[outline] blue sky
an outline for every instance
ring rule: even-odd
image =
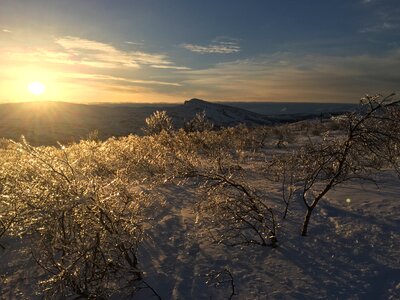
[[[39,0],[0,0],[0,50],[3,54],[0,63],[4,66],[0,72],[0,101],[22,101],[31,97],[22,92],[20,87],[30,81],[44,81],[48,91],[41,97],[56,100],[84,102],[100,101],[137,102],[178,102],[194,97],[219,101],[284,101],[355,102],[366,93],[390,93],[399,88],[400,76],[400,4],[398,0],[319,0],[287,1],[257,0],[248,1],[238,0],[203,1],[181,0],[156,1],[152,0],[87,0],[83,1]]]

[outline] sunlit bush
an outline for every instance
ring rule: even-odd
[[[202,225],[206,227],[213,241],[219,243],[223,243],[230,246],[240,246],[254,244],[265,246],[270,245],[274,247],[277,245],[277,228],[278,226],[274,210],[267,199],[261,197],[250,187],[243,183],[229,176],[213,173],[207,174],[198,174],[198,176],[206,180],[204,184],[205,194],[205,198],[199,202],[198,209],[198,222]]]
[[[87,298],[103,298],[112,295],[125,295],[134,291],[136,287],[135,283],[141,281],[142,273],[138,266],[137,249],[143,238],[145,226],[149,227],[148,218],[152,201],[143,185],[135,189],[134,180],[138,180],[127,169],[122,160],[113,160],[108,155],[112,152],[109,144],[92,141],[88,141],[65,148],[43,147],[33,147],[26,143],[15,144],[15,149],[8,151],[10,157],[2,156],[1,175],[1,225],[0,232],[20,236],[30,240],[29,245],[37,263],[47,273],[47,277],[41,281],[41,287],[47,296],[56,297],[80,296]]]
[[[188,121],[184,124],[184,128],[186,132],[202,132],[212,130],[214,126],[211,122],[207,119],[205,111],[196,114],[193,119],[192,119]]]
[[[152,114],[152,115],[145,119],[146,125],[144,129],[145,133],[151,135],[158,134],[164,131],[170,132],[173,128],[173,125],[172,120],[168,115],[166,111],[157,111]]]

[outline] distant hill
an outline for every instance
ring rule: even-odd
[[[61,102],[33,102],[0,104],[0,137],[19,140],[23,134],[32,145],[52,145],[58,142],[69,143],[87,137],[89,133],[98,130],[100,140],[115,136],[124,136],[130,134],[141,134],[145,123],[145,118],[157,110],[166,110],[178,127],[182,126],[184,122],[193,118],[196,113],[205,111],[210,120],[217,126],[230,126],[244,123],[248,125],[255,124],[271,124],[270,120],[262,115],[242,109],[220,104],[212,103],[197,99],[192,99],[181,105],[137,105],[133,106],[125,105],[90,105]]]
[[[272,119],[266,116],[240,108],[226,105],[208,102],[203,100],[194,98],[190,100],[185,101],[183,105],[172,107],[166,109],[168,113],[173,119],[175,124],[180,127],[183,126],[184,122],[191,119],[198,113],[205,112],[207,119],[211,121],[215,126],[219,127],[234,126],[239,124],[254,125],[270,125],[273,123]]]
[[[67,143],[87,137],[89,133],[97,130],[99,133],[99,138],[104,139],[113,136],[122,136],[139,132],[140,128],[144,126],[144,121],[145,117],[153,112],[154,108],[137,107],[131,108],[116,106],[108,107],[97,105],[89,105],[60,102],[31,102],[27,103],[16,103],[0,104],[0,137],[8,138],[18,140],[23,134],[28,141],[34,145],[50,145],[54,144],[58,141],[62,143]]]
[[[323,103],[301,102],[226,102],[223,104],[227,105],[241,108],[261,114],[266,115],[271,115],[275,117],[278,117],[286,115],[294,115],[298,116],[303,115],[319,115],[317,114],[344,112],[352,110],[357,109],[359,103]]]
[[[208,119],[218,127],[234,126],[242,123],[248,125],[269,125],[284,122],[292,122],[317,116],[316,114],[298,115],[293,114],[281,115],[264,115],[241,108],[223,104],[213,103],[198,99],[191,99],[180,105],[146,104],[137,104],[133,105],[125,104],[98,104],[90,105],[61,102],[40,102],[10,103],[0,104],[0,137],[18,140],[23,134],[32,145],[54,145],[58,142],[69,143],[85,138],[93,131],[98,131],[98,137],[103,140],[112,136],[125,136],[131,134],[142,134],[142,129],[145,125],[145,119],[157,110],[165,110],[171,116],[176,127],[181,127],[187,121],[193,118],[195,114],[204,111]]]

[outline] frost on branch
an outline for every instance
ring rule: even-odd
[[[146,118],[145,123],[146,121],[146,127],[143,129],[145,133],[149,135],[153,135],[161,133],[163,131],[169,132],[172,131],[173,127],[172,119],[169,117],[166,111],[155,111],[150,117]]]
[[[44,294],[49,298],[60,297],[106,298],[113,296],[123,297],[135,291],[142,278],[137,255],[138,247],[143,239],[144,233],[145,212],[150,202],[146,194],[131,189],[130,180],[122,168],[116,171],[105,160],[99,161],[101,148],[98,143],[91,141],[78,146],[58,149],[48,147],[36,148],[25,142],[17,146],[20,156],[9,169],[10,177],[15,170],[14,184],[12,194],[20,205],[17,234],[30,240],[31,252],[35,261],[45,272],[47,276],[39,283]]]
[[[297,182],[302,184],[301,193],[302,200],[306,208],[306,212],[301,231],[302,236],[307,235],[308,227],[312,213],[319,202],[334,187],[352,179],[359,178],[372,180],[372,174],[388,165],[394,165],[398,162],[399,128],[400,121],[398,112],[400,100],[393,100],[393,94],[386,97],[377,95],[363,97],[359,110],[334,119],[343,131],[342,135],[336,136],[326,132],[320,140],[309,139],[308,143],[299,150],[293,153],[291,166],[293,175]]]
[[[199,210],[200,218],[211,234],[212,239],[218,243],[222,243],[231,246],[255,244],[263,246],[271,245],[273,247],[277,246],[277,224],[274,210],[269,205],[266,200],[256,194],[251,188],[229,176],[215,173],[197,174],[197,176],[205,180],[205,199],[199,203]]]
[[[184,124],[184,130],[187,132],[202,132],[212,130],[214,126],[211,122],[207,119],[205,111],[204,111],[200,113],[196,113],[196,115],[190,120]]]

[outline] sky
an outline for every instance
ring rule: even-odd
[[[0,102],[50,100],[88,103],[99,102],[180,102],[194,97],[212,101],[356,102],[366,94],[399,92],[400,82],[400,0],[201,0],[0,0]],[[45,85],[46,91],[39,96],[28,92],[27,85],[38,81]]]

